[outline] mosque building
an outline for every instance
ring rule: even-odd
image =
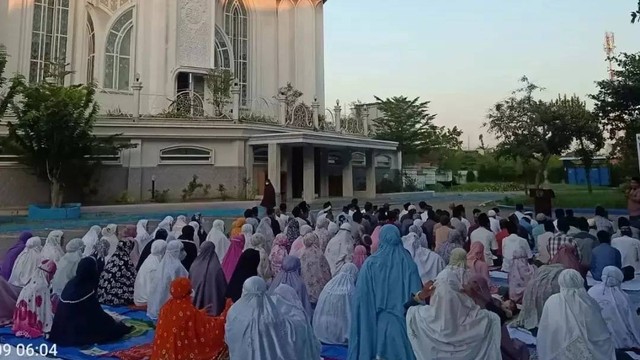
[[[331,197],[374,196],[377,181],[399,170],[401,159],[396,143],[372,139],[369,129],[372,122],[368,117],[347,116],[347,109],[338,103],[325,104],[323,8],[331,4],[321,0],[5,0],[0,3],[0,43],[5,46],[9,57],[5,77],[19,72],[31,82],[46,81],[52,63],[67,63],[72,74],[65,79],[67,84],[95,83],[101,113],[94,129],[97,135],[122,134],[122,139],[136,147],[105,156],[91,200],[97,202],[110,202],[124,194],[137,201],[149,199],[152,179],[157,190],[168,189],[171,197],[177,198],[194,175],[215,190],[222,183],[231,196],[252,197],[261,194],[265,179],[269,178],[283,199],[313,199]],[[17,207],[36,202],[48,202],[48,185],[36,179],[9,154],[2,154],[0,160],[0,206]],[[206,84],[211,69],[228,69],[233,77],[232,96],[223,109],[214,107]],[[0,136],[7,130],[0,123]]]

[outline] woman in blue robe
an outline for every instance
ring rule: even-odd
[[[404,302],[423,288],[417,267],[410,255],[403,247],[399,229],[393,225],[384,225],[380,233],[380,245],[378,251],[368,258],[362,267],[358,276],[354,298],[350,333],[348,360],[377,359],[389,360],[393,359],[416,360],[408,337],[405,318]]]

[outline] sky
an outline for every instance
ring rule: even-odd
[[[383,98],[402,95],[431,101],[430,107],[438,125],[457,126],[463,130],[464,147],[476,148],[479,144],[478,134],[487,132],[482,127],[488,109],[495,103],[505,98],[519,86],[518,80],[524,75],[546,89],[539,97],[551,99],[560,94],[576,94],[583,98],[596,91],[595,82],[608,76],[604,48],[605,31],[615,32],[616,52],[640,52],[640,24],[630,25],[630,12],[638,5],[636,0],[353,0],[327,0],[324,9],[325,44],[325,82],[327,107],[333,108],[337,98],[345,105],[353,101],[373,102],[375,95]],[[485,140],[489,145],[495,141],[485,135]]]

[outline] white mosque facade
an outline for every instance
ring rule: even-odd
[[[158,189],[169,191],[176,198],[194,175],[215,189],[222,183],[232,196],[259,196],[265,179],[270,178],[282,199],[303,198],[307,200],[337,196],[375,196],[376,179],[399,168],[402,156],[396,152],[397,144],[368,137],[368,118],[347,118],[339,105],[326,109],[324,84],[324,44],[323,11],[327,4],[322,0],[2,0],[0,4],[0,43],[6,47],[9,59],[6,75],[21,74],[31,82],[45,81],[52,62],[67,63],[72,74],[65,79],[67,84],[95,83],[101,112],[95,131],[100,135],[119,133],[124,141],[131,142],[135,147],[105,158],[90,201],[109,202],[124,195],[139,202],[147,199],[152,178]],[[8,154],[0,156],[0,207],[19,207],[34,202],[47,202],[47,186],[33,177]],[[228,69],[235,79],[231,97],[223,112],[214,110],[207,87],[207,74],[213,69]],[[288,84],[302,93],[291,103],[281,90]],[[0,135],[7,130],[0,125]]]

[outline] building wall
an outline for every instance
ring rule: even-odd
[[[142,84],[140,113],[145,114],[157,114],[166,109],[176,94],[176,76],[180,71],[204,74],[214,67],[215,49],[214,45],[216,29],[225,30],[225,5],[234,0],[129,0],[125,1],[91,0],[70,0],[67,32],[66,61],[74,72],[67,80],[71,85],[95,80],[100,91],[98,96],[103,113],[120,110],[127,113],[133,113],[132,90],[104,90],[107,38],[113,26],[122,14],[133,8],[133,21],[129,84],[133,84],[135,75],[139,73]],[[278,2],[282,5],[285,1],[269,0],[241,0],[247,12],[248,26],[248,78],[247,107],[251,107],[254,100],[262,98],[272,100],[279,88],[290,82],[304,93],[303,100],[309,105],[316,96],[320,104],[320,109],[324,108],[323,2],[318,0],[286,1],[289,7],[285,14],[279,13]],[[5,45],[10,56],[6,73],[21,73],[28,78],[34,13],[34,0],[2,0],[0,4],[0,43]],[[95,35],[95,54],[93,80],[87,75],[90,36],[87,27],[89,19],[93,24]],[[213,109],[205,104],[207,110]]]
[[[44,181],[38,180],[35,176],[30,173],[28,169],[18,165],[12,165],[10,166],[4,166],[0,167],[0,207],[10,208],[17,207],[25,207],[26,204],[33,203],[49,203],[49,185]]]

